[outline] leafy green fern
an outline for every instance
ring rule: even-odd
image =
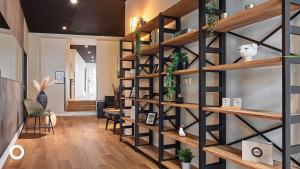
[[[172,99],[176,92],[176,88],[175,77],[173,74],[178,68],[181,63],[184,63],[186,66],[188,63],[188,58],[187,53],[181,53],[173,52],[171,55],[172,62],[171,63],[167,68],[166,85],[167,91],[167,95],[169,102]]]
[[[185,149],[180,149],[178,152],[178,156],[181,161],[185,163],[191,163],[192,159],[195,157],[192,152],[190,148],[183,148]]]

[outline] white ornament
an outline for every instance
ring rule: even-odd
[[[56,125],[57,119],[56,115],[52,112],[51,111],[52,114],[50,116],[53,127]],[[49,116],[45,117],[45,122],[48,126],[49,122]]]
[[[183,137],[187,136],[186,135],[183,129],[183,126],[179,128],[179,136]]]
[[[257,52],[258,45],[254,43],[253,44],[249,44],[241,45],[238,49],[240,56],[243,57],[245,62],[250,61],[252,61],[254,56],[258,53]]]

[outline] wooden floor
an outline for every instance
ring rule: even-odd
[[[25,150],[25,156],[20,161],[13,160],[9,157],[5,164],[4,169],[147,169],[158,168],[155,163],[142,155],[123,143],[119,143],[119,135],[112,135],[111,131],[105,129],[105,121],[97,119],[95,116],[87,116],[83,117],[59,117],[58,122],[55,128],[55,135],[44,132],[45,134],[40,137],[39,134],[23,134],[18,140],[16,144],[19,144],[23,146]]]

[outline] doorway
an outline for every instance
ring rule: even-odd
[[[96,45],[70,45],[70,55],[67,60],[67,64],[66,71],[67,72],[66,79],[67,106],[67,110],[72,111],[90,111],[96,109],[97,85],[96,78]]]

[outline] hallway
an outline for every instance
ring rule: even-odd
[[[82,117],[59,117],[58,122],[55,128],[55,135],[47,133],[40,138],[33,138],[35,137],[39,137],[39,133],[35,135],[31,134],[23,134],[18,140],[16,144],[19,144],[23,146],[25,150],[25,155],[22,159],[18,161],[8,158],[3,169],[84,169],[148,169],[157,168],[156,164],[150,160],[136,152],[130,147],[119,142],[119,135],[114,136],[110,130],[105,130],[105,119],[98,119],[94,116],[84,116]]]

